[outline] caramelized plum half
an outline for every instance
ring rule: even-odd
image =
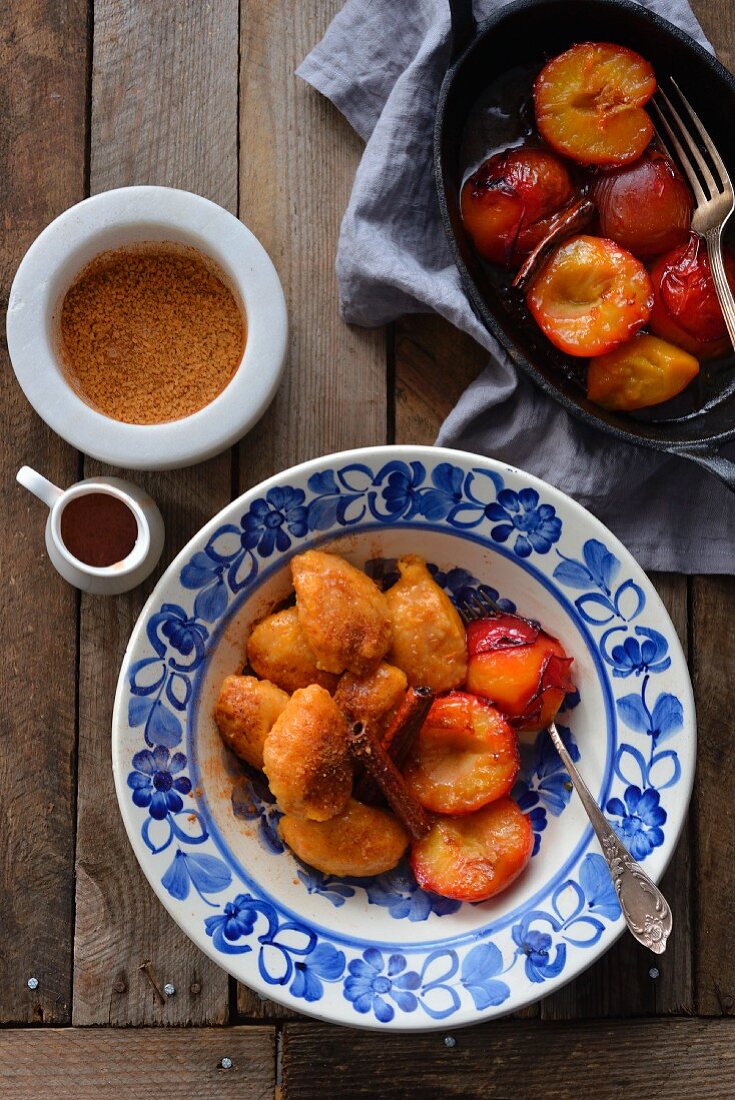
[[[651,65],[633,50],[609,43],[580,43],[550,61],[535,80],[534,95],[537,126],[543,138],[556,151],[586,165],[619,165],[637,160],[653,137],[653,125],[644,107],[656,89],[656,78]]]
[[[631,411],[660,404],[680,393],[699,372],[698,360],[684,350],[654,336],[646,334],[637,334],[632,340],[620,345],[609,353],[591,360],[588,368],[587,393],[590,400],[606,408],[621,411]]]
[[[518,876],[530,860],[533,847],[533,835],[531,823],[511,798],[505,797],[470,815],[462,817],[439,817],[426,837],[412,846],[411,863],[414,874],[420,886],[449,898],[471,902],[486,900],[507,888]]]
[[[475,621],[468,625],[468,650],[469,656],[467,690],[489,700],[520,729],[536,731],[545,727],[555,716],[562,705],[565,695],[574,689],[570,674],[572,659],[568,657],[560,643],[534,623],[515,615],[506,614]]]
[[[651,281],[643,265],[628,252],[610,239],[579,235],[562,244],[552,255],[528,290],[527,301],[530,311],[546,336],[556,347],[573,356],[594,356],[603,354],[634,335],[648,321],[653,303]]]
[[[475,811],[492,801],[509,793],[519,769],[519,753],[515,732],[499,712],[484,700],[463,692],[454,692],[435,700],[410,754],[405,775],[406,781],[425,809],[438,813],[461,815]]]
[[[591,187],[591,194],[597,206],[602,235],[613,239],[640,259],[648,260],[685,242],[689,235],[693,202],[689,188],[669,157],[659,150],[650,150],[632,164],[595,174]]]
[[[650,320],[650,329],[658,336],[682,348],[701,361],[721,356],[731,348],[724,319],[716,293],[705,242],[701,235],[691,232],[686,242],[658,259],[650,270],[653,287],[653,308]],[[724,247],[723,256],[728,282],[735,293],[735,254],[731,248]]]
[[[510,266],[520,262],[545,236],[552,215],[568,203],[574,195],[574,186],[568,170],[559,158],[546,150],[535,148],[513,148],[497,154],[485,161],[464,183],[461,195],[461,209],[464,225],[478,252],[490,262]]]

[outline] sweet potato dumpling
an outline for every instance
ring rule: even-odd
[[[382,660],[376,670],[365,677],[359,677],[350,672],[345,672],[340,679],[334,697],[335,701],[350,724],[360,721],[374,729],[379,730],[392,718],[393,714],[404,698],[408,686],[405,673],[400,669]]]
[[[341,812],[349,800],[352,788],[352,766],[348,743],[348,732],[346,720],[329,693],[323,688],[315,684],[294,693],[269,733],[263,750],[264,768],[273,795],[284,813],[300,818],[324,821]]]
[[[338,674],[347,669],[362,677],[374,670],[389,648],[391,640],[391,625],[385,597],[378,587],[367,575],[337,555],[314,550],[310,550],[294,558],[291,564],[300,622],[309,644],[316,656],[318,668]]]
[[[255,768],[263,769],[263,747],[267,736],[276,720],[285,708],[289,700],[288,694],[267,680],[259,680],[251,676],[229,675],[224,681],[214,711],[214,719],[224,742],[237,756]]]
[[[467,669],[465,629],[458,612],[445,593],[432,578],[423,559],[415,555],[409,555],[399,560],[400,579],[386,594],[393,626],[393,643],[388,659],[406,673],[410,686],[427,686],[437,693],[455,688],[463,683]]]
[[[325,822],[305,821],[285,815],[279,822],[279,831],[283,840],[300,860],[326,874],[340,877],[351,876],[363,877],[378,875],[394,868],[408,846],[409,838],[402,825],[390,812],[351,800],[341,814]]]
[[[297,610],[295,606],[270,615],[255,626],[248,641],[247,654],[249,664],[258,676],[268,679],[290,694],[315,682],[332,693],[337,684],[337,675],[318,669],[315,656],[301,627]]]

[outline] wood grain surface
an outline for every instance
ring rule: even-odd
[[[210,1100],[270,1100],[274,1097],[276,1058],[274,1030],[266,1027],[200,1028],[190,1031],[167,1031],[99,1029],[22,1029],[0,1032],[0,1094],[13,1100],[36,1100],[45,1096],[70,1095],[76,1100]],[[233,1063],[227,1068],[222,1066],[223,1057]]]
[[[76,592],[59,581],[42,548],[47,509],[16,484],[15,473],[22,464],[31,464],[61,486],[76,480],[78,455],[46,428],[27,403],[12,374],[6,350],[4,317],[12,278],[26,248],[50,220],[84,196],[87,41],[87,0],[71,0],[53,7],[28,3],[0,4],[0,80],[3,108],[0,129],[0,276],[2,300],[2,388],[0,394],[0,433],[3,455],[0,501],[3,523],[0,556],[0,620],[3,624],[0,669],[2,700],[0,707],[0,1022],[69,1023],[71,1009],[76,728],[77,601]],[[28,978],[38,978],[36,990],[28,989]]]
[[[732,577],[694,579],[692,602],[692,664],[699,732],[698,759],[693,806],[695,826],[696,894],[694,917],[697,930],[695,967],[698,1013],[712,1015],[735,1015],[735,965],[731,951],[733,914],[735,910],[735,819],[724,811],[723,796],[735,763],[735,743],[733,739],[731,714],[735,713],[735,583]]]
[[[140,589],[117,599],[84,596],[81,611],[79,686],[79,750],[76,917],[73,1020],[74,1024],[187,1024],[222,1023],[228,1017],[228,977],[198,951],[170,919],[145,880],[131,851],[115,802],[111,771],[110,736],[112,704],[120,665],[129,635],[156,576]],[[132,183],[154,183],[191,189],[236,212],[237,186],[237,64],[238,0],[221,0],[215,5],[184,0],[172,5],[135,0],[96,0],[94,7],[94,55],[91,122],[92,146],[90,185],[93,193]],[[160,506],[167,530],[162,567],[210,516],[230,501],[232,461],[228,452],[196,468],[164,474],[131,474],[131,479],[145,486]],[[177,990],[176,996],[162,998],[155,992],[169,981]],[[86,476],[111,472],[94,462],[86,461]]]
[[[243,5],[240,46],[241,66],[240,121],[240,215],[269,251],[281,278],[288,303],[290,330],[289,356],[285,377],[271,409],[240,446],[239,483],[241,490],[297,462],[339,450],[386,442],[387,402],[385,331],[357,329],[341,323],[334,263],[340,222],[347,202],[363,145],[333,106],[293,75],[295,69],[342,5],[340,0],[276,0]]]
[[[283,1039],[283,1100],[322,1100],[324,1096],[379,1097],[383,1100],[433,1100],[437,1097],[478,1100],[540,1097],[544,1100],[617,1100],[632,1096],[686,1100],[707,1096],[708,1100],[732,1100],[735,1069],[735,1024],[731,1021],[676,1020],[558,1022],[504,1020],[453,1033],[447,1048],[443,1033],[381,1036],[379,1042],[369,1032],[328,1028],[321,1025],[286,1024]]]

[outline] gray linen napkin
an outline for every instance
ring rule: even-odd
[[[370,326],[386,323],[404,313],[436,311],[475,338],[490,354],[489,365],[465,393],[442,427],[436,443],[492,456],[534,473],[569,493],[604,521],[647,569],[703,573],[735,573],[735,497],[717,480],[689,462],[620,443],[579,423],[517,372],[503,351],[476,319],[465,296],[441,226],[431,163],[433,126],[438,92],[448,61],[449,17],[447,0],[349,0],[296,73],[333,101],[367,144],[341,228],[337,264],[342,315],[349,322]],[[645,5],[672,21],[710,48],[686,0],[644,0]],[[509,0],[475,0],[475,14],[480,20]]]

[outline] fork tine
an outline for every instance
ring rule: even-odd
[[[705,203],[708,199],[703,190],[695,170],[685,150],[662,111],[656,102],[652,100],[651,105],[668,135],[671,144],[682,168],[688,179],[698,205]]]
[[[485,586],[481,586],[463,599],[458,605],[458,610],[466,622],[482,618],[492,617],[502,613],[502,609],[488,593],[483,590]]]
[[[685,143],[690,154],[694,158],[706,185],[710,190],[710,199],[721,191],[723,184],[715,181],[709,166],[679,113],[663,90],[659,88],[659,94],[664,103],[678,125],[682,139]]]
[[[698,132],[723,183],[732,187],[731,181],[725,165],[715,145],[694,109],[679,87],[676,81],[671,77],[671,82]]]
[[[485,609],[476,591],[471,596],[468,601],[470,607],[474,618],[483,617],[485,614]]]
[[[477,590],[478,599],[483,607],[485,613],[495,615],[502,613],[502,609],[493,597],[491,597],[485,585],[480,585]]]

